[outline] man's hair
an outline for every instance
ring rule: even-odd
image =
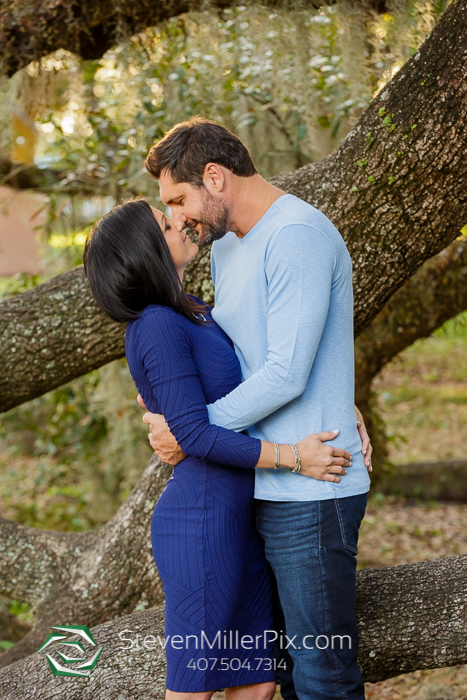
[[[145,167],[152,176],[158,179],[165,169],[176,183],[185,182],[197,187],[202,187],[205,166],[211,162],[218,164],[228,169],[238,176],[249,177],[255,175],[257,171],[248,150],[240,139],[223,126],[213,121],[199,117],[194,117],[173,127],[156,145],[152,146],[145,161]]]

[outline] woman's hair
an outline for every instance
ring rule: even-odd
[[[94,225],[86,240],[83,257],[84,267],[92,295],[102,310],[115,321],[123,323],[138,318],[139,314],[151,303],[170,307],[194,322],[200,322],[196,315],[205,310],[185,293],[163,234],[148,203],[142,199],[133,199],[113,208],[110,212]]]

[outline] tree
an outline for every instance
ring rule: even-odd
[[[12,3],[3,0],[0,4],[0,45],[4,47],[2,54],[3,72],[9,76],[13,75],[16,71],[58,49],[63,48],[87,59],[99,58],[112,46],[124,37],[129,37],[172,17],[205,7],[205,3],[198,1],[177,0],[168,4],[146,0],[135,2],[128,0],[119,3],[118,7],[108,0],[102,0],[97,4],[87,1],[78,5],[70,0],[52,4],[39,0]],[[235,5],[231,0],[210,0],[209,7],[213,12]],[[385,0],[372,0],[370,5],[380,12],[385,12]],[[321,6],[319,0],[308,0],[307,5],[311,8]],[[268,5],[284,7],[280,0],[272,0]]]
[[[467,29],[464,3],[460,0],[449,8],[420,50],[399,72],[371,104],[342,144],[327,158],[273,179],[274,184],[314,205],[326,214],[342,233],[353,259],[355,304],[355,331],[357,336],[367,327],[395,292],[411,277],[424,261],[440,252],[458,236],[467,219],[467,205],[463,186],[467,170],[467,163],[463,157],[466,142],[465,69],[462,59],[467,43]],[[80,349],[70,362],[72,348],[81,348],[85,324],[88,343],[99,342],[102,364],[119,355],[103,350],[106,342],[99,329],[105,323],[97,310],[92,310],[92,302],[79,291],[80,305],[70,304],[66,310],[51,292],[55,289],[69,299],[78,297],[80,271],[75,271],[67,277],[57,278],[52,287],[40,288],[0,304],[0,315],[3,341],[1,359],[6,370],[3,382],[1,410],[5,410],[96,367]],[[40,330],[40,319],[58,314],[62,320],[53,333],[56,350],[52,356],[35,336]],[[192,267],[189,289],[196,293],[209,276],[207,255],[203,251]],[[22,314],[22,322],[17,324],[17,314],[23,303],[35,309],[28,318]],[[15,369],[32,362],[35,370],[26,377]],[[108,333],[110,347],[119,333],[122,343],[123,329]],[[446,44],[455,47],[450,53],[444,50]],[[90,327],[96,323],[95,336]]]
[[[463,58],[467,48],[466,0],[453,3],[418,53],[409,61],[370,105],[359,122],[336,151],[323,160],[274,179],[275,184],[317,206],[337,225],[348,245],[354,265],[356,335],[362,333],[390,299],[424,262],[454,241],[467,219],[467,204],[463,188],[467,165],[463,155],[466,145],[467,86]],[[362,639],[362,664],[368,680],[377,680],[416,668],[442,666],[465,662],[463,619],[465,556],[389,569],[370,569],[359,574],[359,615]],[[76,270],[0,305],[1,332],[5,339],[2,362],[5,369],[2,390],[3,411],[118,356],[122,351],[123,329],[104,320],[86,293],[81,270]],[[24,555],[31,539],[45,549],[56,540],[47,533],[27,532],[3,522],[0,530],[12,553],[12,564],[17,565],[16,544]],[[34,668],[37,656],[4,670],[0,681],[9,697],[15,697],[19,674]],[[191,270],[190,288],[195,292],[208,278],[208,259],[204,253]],[[136,673],[125,676],[126,689],[141,681],[140,698],[149,696],[141,667]],[[100,539],[100,531],[88,533],[89,557],[94,557],[92,542]],[[49,355],[48,326],[42,318],[57,322],[49,337],[55,351]],[[123,534],[122,514],[109,522]],[[156,612],[142,613],[143,625],[150,625]],[[121,629],[124,619],[109,623],[109,631]],[[15,591],[10,578],[2,592],[9,594]],[[24,370],[29,359],[35,369],[25,377]],[[97,622],[97,605],[86,613]],[[115,547],[119,537],[106,539],[104,530],[104,539]],[[29,564],[40,571],[36,556]],[[112,616],[112,605],[100,614]],[[133,597],[126,610],[138,605]],[[79,351],[85,341],[88,353]],[[61,690],[65,698],[68,685]]]
[[[465,591],[466,555],[451,558],[387,568],[365,569],[357,572],[357,617],[359,621],[359,662],[365,680],[375,682],[421,668],[434,668],[464,663],[466,656],[464,625]],[[0,692],[4,700],[32,700],[53,693],[55,697],[72,700],[78,696],[83,700],[106,699],[110,697],[128,697],[129,691],[133,700],[162,700],[164,696],[165,674],[165,661],[161,646],[164,639],[162,605],[149,610],[124,616],[91,629],[97,644],[104,646],[102,656],[90,679],[73,678],[71,682],[54,676],[48,670],[44,654],[34,654],[0,671]]]
[[[69,624],[70,619],[87,621],[86,624],[97,624],[129,612],[145,609],[161,603],[163,599],[162,588],[151,550],[150,519],[154,505],[171,473],[171,468],[153,457],[131,494],[112,519],[102,527],[85,533],[61,533],[30,528],[0,518],[0,568],[3,593],[11,599],[18,599],[34,606],[35,620],[32,629],[14,646],[0,656],[0,666],[7,666],[38,649],[52,624]]]
[[[356,402],[362,413],[371,437],[376,459],[372,461],[376,469],[372,481],[373,487],[379,484],[387,458],[387,440],[383,424],[376,407],[376,398],[372,389],[372,381],[388,362],[419,338],[426,338],[447,321],[467,309],[467,238],[462,236],[440,253],[427,261],[393,296],[367,329],[358,338],[356,344]],[[416,479],[416,468],[413,464],[411,472]],[[428,471],[426,482],[431,477]]]

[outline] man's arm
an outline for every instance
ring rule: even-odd
[[[319,230],[306,225],[287,225],[279,232],[268,248],[265,265],[268,288],[267,335],[268,347],[267,357],[262,367],[226,396],[208,406],[210,422],[238,431],[244,430],[301,395],[305,389],[327,318],[334,271],[337,265],[336,251],[326,236]]]

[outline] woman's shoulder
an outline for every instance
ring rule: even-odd
[[[130,321],[127,325],[127,339],[131,338],[135,339],[142,335],[156,335],[161,339],[169,334],[189,334],[189,328],[190,322],[183,315],[170,307],[154,304],[146,307],[139,315],[137,319]]]

